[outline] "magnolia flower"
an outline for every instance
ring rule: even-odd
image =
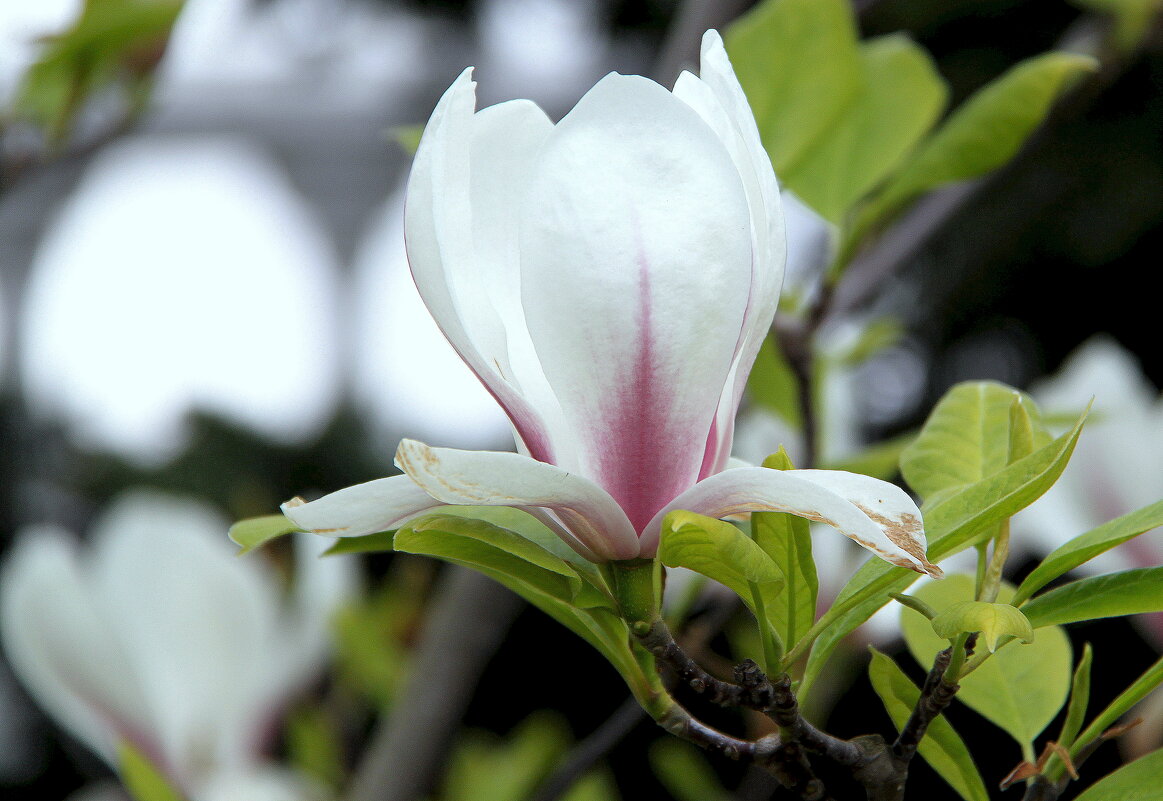
[[[300,801],[312,794],[304,780],[265,762],[261,754],[279,709],[319,671],[327,654],[329,618],[352,588],[354,563],[316,558],[327,541],[306,536],[297,542],[295,596],[286,599],[273,571],[262,560],[239,560],[223,535],[227,525],[201,504],[142,494],[127,496],[106,514],[92,533],[91,547],[82,549],[70,534],[43,526],[24,532],[3,568],[0,589],[0,636],[14,670],[36,701],[61,725],[116,769],[120,744],[129,743],[153,761],[186,796],[196,801],[242,798]]]
[[[701,78],[683,72],[672,93],[642,76],[606,75],[556,126],[531,101],[510,101],[476,112],[471,68],[456,80],[435,108],[415,157],[406,199],[405,238],[414,279],[428,308],[453,346],[503,408],[513,425],[519,454],[441,449],[405,439],[395,455],[403,475],[351,487],[310,503],[288,501],[283,511],[298,527],[334,536],[354,536],[389,529],[443,504],[519,506],[538,517],[583,556],[596,562],[654,556],[663,517],[680,508],[716,517],[756,510],[783,510],[828,523],[892,563],[930,572],[918,509],[901,489],[846,472],[729,467],[734,421],[749,370],[775,313],[784,265],[784,236],[778,186],[747,103],[716,32],[703,39]]]

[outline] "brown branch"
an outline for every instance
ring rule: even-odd
[[[539,786],[527,801],[555,801],[562,796],[600,759],[647,717],[636,698],[630,696],[617,710],[589,735],[572,749],[565,760]]]
[[[413,801],[427,794],[447,759],[448,749],[484,665],[490,659],[523,604],[517,596],[484,575],[464,567],[449,566],[425,621],[401,701],[375,731],[354,774],[346,801]]]
[[[722,706],[756,708],[749,702],[747,690],[740,686],[714,677],[694,661],[676,642],[665,623],[660,618],[652,624],[647,632],[637,636],[638,642],[654,656],[657,663],[673,671],[680,681],[715,704]]]

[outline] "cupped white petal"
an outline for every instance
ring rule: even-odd
[[[421,295],[444,335],[510,416],[520,440],[539,459],[550,460],[554,453],[542,415],[557,407],[532,352],[520,307],[517,210],[535,154],[554,127],[541,110],[527,100],[505,103],[475,113],[475,88],[469,68],[451,85],[433,112],[413,162],[405,203],[405,237],[410,267]]]
[[[609,494],[587,478],[521,454],[434,448],[413,440],[402,440],[396,454],[396,463],[408,476],[433,497],[448,504],[508,506],[523,508],[538,507],[552,509],[575,537],[601,560],[630,559],[638,556],[639,546],[636,533],[623,511]]]
[[[442,505],[407,476],[391,476],[341,489],[309,503],[297,497],[281,505],[284,516],[306,531],[330,537],[362,536],[395,528],[415,516]]]
[[[68,533],[49,527],[33,527],[22,532],[0,572],[0,628],[5,654],[20,680],[41,707],[112,766],[116,766],[118,741],[127,738],[155,758],[161,757],[157,742],[150,738],[146,702],[131,660],[96,606],[89,582],[80,567],[76,542]]]
[[[670,510],[683,509],[718,518],[743,512],[766,511],[785,512],[829,525],[888,562],[940,578],[942,571],[927,561],[925,553],[926,543],[919,510],[906,493],[894,485],[869,477],[842,471],[808,470],[783,471],[757,467],[729,469],[703,480],[677,498],[657,515],[642,537],[642,554],[652,554],[657,548],[662,518]]]
[[[585,95],[544,144],[528,187],[520,232],[522,303],[535,350],[578,448],[577,468],[609,491],[640,529],[661,506],[697,479],[718,401],[728,377],[751,290],[752,248],[747,200],[740,176],[721,140],[690,107],[647,78],[610,74]]]
[[[708,442],[700,478],[724,470],[731,451],[733,424],[749,372],[774,317],[784,273],[786,244],[779,189],[769,157],[763,147],[750,107],[734,73],[718,33],[712,30],[703,35],[700,77],[684,72],[676,82],[674,94],[694,109],[722,141],[738,171],[745,189],[750,217],[753,253],[751,290],[741,331],[716,414],[714,428]]]

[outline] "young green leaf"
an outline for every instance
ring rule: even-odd
[[[867,41],[860,48],[861,86],[829,127],[821,132],[801,156],[778,173],[783,183],[827,220],[840,225],[852,207],[887,176],[915,146],[937,121],[946,104],[947,88],[927,52],[903,35],[898,34]]]
[[[771,559],[782,574],[783,585],[776,595],[775,603],[766,610],[769,619],[784,643],[793,643],[809,630],[815,619],[818,579],[812,553],[811,531],[807,520],[793,515],[771,512],[757,512],[752,515],[752,534],[756,543]],[[792,469],[792,464],[783,448],[763,461],[763,466],[772,469]]]
[[[938,612],[931,622],[934,633],[943,638],[950,640],[962,633],[980,632],[981,640],[992,654],[996,650],[1000,639],[1007,636],[1018,638],[1027,644],[1035,641],[1033,628],[1022,612],[1009,604],[969,600],[953,603]]]
[[[126,789],[135,801],[184,801],[184,796],[176,790],[165,776],[141,751],[127,741],[123,741],[118,744],[118,763],[120,777]]]
[[[733,23],[725,33],[725,44],[737,76],[751,105],[763,143],[779,176],[789,171],[834,123],[861,87],[861,68],[855,19],[848,0],[766,0]]]
[[[1032,409],[1028,397],[1016,392],[1011,400],[1009,419],[1009,443],[1007,464],[1011,464],[1028,455],[1049,440],[1049,433],[1035,419],[1037,409]]]
[[[395,531],[386,531],[362,536],[337,538],[334,544],[327,549],[323,555],[328,556],[361,553],[374,553],[394,550],[394,537]]]
[[[1027,645],[1001,648],[960,681],[958,699],[1007,732],[1024,748],[1029,748],[1035,739],[1054,718],[1066,700],[1070,685],[1072,660],[1069,641],[1062,630],[1055,627],[1040,630],[1035,641]],[[948,645],[947,641],[935,634],[929,622],[912,611],[902,610],[902,628],[908,648],[920,665],[928,669],[937,652]],[[973,578],[956,574],[942,581],[925,583],[914,592],[917,596],[941,612],[958,603],[972,600],[974,588]],[[1001,585],[999,597],[1003,602],[1012,594],[1012,587]]]
[[[533,592],[545,594],[563,601],[584,606],[609,603],[589,582],[585,582],[567,562],[546,549],[515,532],[482,520],[441,513],[434,513],[418,518],[396,531],[394,542],[397,551],[427,555],[476,569],[510,586],[522,586],[524,595]]]
[[[1074,672],[1070,697],[1067,709],[1067,714],[1057,741],[1063,748],[1069,749],[1073,744],[1081,728],[1086,712],[1089,701],[1090,689],[1090,677],[1093,652],[1088,642],[1084,647],[1083,654]]]
[[[1030,422],[1028,436],[1032,450],[1045,447],[1050,441],[1050,435],[1038,421],[1038,411],[1032,400],[1013,389],[997,382],[982,381],[958,384],[946,393],[930,415],[914,443],[901,454],[901,471],[911,488],[927,500],[941,492],[968,485],[1000,472],[1010,464],[1011,405],[1018,399]]]
[[[778,567],[759,545],[736,527],[728,523],[691,512],[679,510],[667,515],[663,522],[658,557],[667,567],[684,567],[706,576],[725,585],[737,594],[756,613],[752,597],[751,584],[757,585],[766,609],[772,608],[784,583],[783,577]]]
[[[1094,619],[1163,611],[1163,566],[1128,570],[1078,580],[1052,590],[1025,603],[1021,609],[1036,628]]]
[[[989,795],[966,745],[946,718],[942,716],[934,719],[918,748],[918,752],[941,777],[966,801],[988,801]],[[920,695],[920,691],[892,659],[874,648],[870,648],[872,658],[869,668],[869,679],[898,731],[904,727]]]
[[[277,514],[245,519],[237,522],[230,527],[228,537],[240,547],[239,555],[245,554],[275,539],[293,533],[303,531],[282,514]]]
[[[1008,162],[1046,116],[1055,99],[1081,74],[1096,69],[1097,63],[1089,57],[1062,52],[1051,52],[1026,60],[980,90],[959,107],[915,153],[874,201],[869,213],[874,218],[885,218],[914,198],[942,184],[981,176]]]
[[[1119,719],[1163,682],[1163,658],[1160,658],[1101,712],[1074,741],[1069,750],[1072,757],[1076,757],[1086,745],[1097,739]],[[1056,774],[1061,776],[1061,766]]]
[[[932,560],[939,561],[969,546],[980,534],[1033,502],[1053,484],[1062,473],[1076,443],[1085,419],[1085,413],[1071,430],[1048,445],[991,476],[968,486],[952,490],[926,507],[925,524],[930,543],[929,554]],[[902,592],[918,578],[917,573],[888,565],[881,560],[870,557],[843,587],[832,606],[788,653],[788,658],[794,661],[804,649],[811,648],[801,689],[804,694],[823,668],[836,645],[890,600],[890,593]]]
[[[1107,522],[1088,532],[1068,541],[1049,554],[1022,582],[1014,598],[1014,603],[1020,605],[1048,583],[1106,551],[1146,532],[1163,525],[1163,499],[1149,506]]]
[[[1163,782],[1159,781],[1163,773],[1163,749],[1152,752],[1102,778],[1076,797],[1076,801],[1163,801]]]

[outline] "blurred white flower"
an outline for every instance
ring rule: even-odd
[[[193,801],[215,801],[226,798],[301,799],[311,796],[311,786],[264,761],[263,753],[279,710],[321,670],[329,650],[328,621],[356,584],[353,560],[316,558],[329,541],[304,535],[296,541],[296,569],[293,592],[286,596],[269,565],[257,556],[239,560],[225,536],[227,524],[202,504],[139,492],[117,502],[94,528],[91,547],[82,548],[70,534],[46,526],[25,530],[0,573],[0,634],[12,667],[37,702],[70,732],[116,769],[119,742],[127,741],[149,757]]]
[[[1083,344],[1066,362],[1058,375],[1032,388],[1032,394],[1046,415],[1074,418],[1094,399],[1091,417],[1061,478],[1040,500],[1014,518],[1014,547],[1043,555],[1072,538],[1109,520],[1163,499],[1163,402],[1158,391],[1144,376],[1135,357],[1110,338],[1100,335]],[[1131,541],[1079,567],[1080,571],[1100,572],[1163,564],[1163,531],[1155,530]]]
[[[439,438],[450,446],[471,449],[500,449],[511,437],[509,424],[499,406],[445,338],[423,302],[410,273],[403,238],[404,191],[402,186],[375,216],[356,253],[350,308],[354,309],[358,347],[353,355],[355,395],[362,410],[374,424],[386,451],[391,452],[401,435],[424,440]]]
[[[29,290],[23,300],[21,370],[34,408],[66,416],[79,438],[148,461],[163,461],[184,446],[184,418],[191,407],[208,408],[284,441],[302,441],[320,430],[331,413],[339,388],[334,296],[337,267],[327,235],[273,158],[246,139],[221,137],[189,140],[139,136],[102,151],[49,228],[36,256]]]

